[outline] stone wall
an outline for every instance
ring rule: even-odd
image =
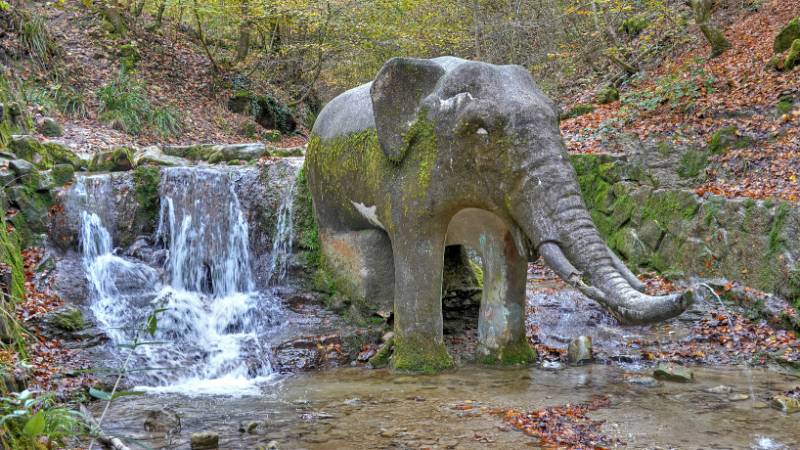
[[[746,198],[729,199],[707,194],[701,198],[689,187],[691,180],[682,179],[679,165],[670,164],[668,157],[679,163],[684,158],[661,151],[661,156],[645,152],[628,153],[624,156],[602,155],[571,155],[578,176],[584,198],[599,229],[611,248],[618,252],[632,268],[654,269],[668,276],[722,278],[739,281],[756,288],[781,295],[792,301],[800,301],[800,205],[775,201],[758,201]]]

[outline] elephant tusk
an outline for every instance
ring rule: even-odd
[[[612,260],[613,265],[617,270],[633,288],[640,292],[645,292],[645,286],[637,276],[633,273],[616,254],[616,253],[608,247],[608,252]]]
[[[603,292],[597,288],[589,285],[583,281],[582,277],[583,273],[575,268],[569,261],[563,253],[557,243],[551,241],[540,244],[538,252],[543,256],[547,265],[559,275],[562,279],[588,297],[604,304],[608,304],[607,298]]]

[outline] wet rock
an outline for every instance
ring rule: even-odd
[[[278,442],[274,440],[271,441],[269,441],[265,447],[264,446],[265,450],[276,450],[280,447],[278,447]]]
[[[211,450],[219,448],[219,434],[215,432],[197,432],[191,434],[191,450]]]
[[[634,374],[629,374],[624,377],[626,383],[642,386],[651,387],[656,386],[658,383],[656,379],[652,377],[646,375]]]
[[[656,379],[667,381],[684,383],[693,381],[693,372],[687,368],[678,366],[666,365],[660,365],[654,370],[653,375]]]
[[[592,352],[592,342],[590,337],[584,336],[579,336],[579,337],[571,341],[568,346],[567,357],[570,364],[579,365],[590,361],[593,359]]]
[[[800,411],[800,399],[798,399],[783,395],[778,395],[773,397],[769,405],[778,410],[788,414],[792,414]]]
[[[714,394],[729,394],[732,392],[732,388],[729,386],[723,385],[719,385],[703,390],[706,392]]]
[[[166,408],[162,408],[160,409],[147,411],[145,420],[144,421],[144,427],[145,431],[156,433],[162,433],[173,434],[179,432],[181,429],[181,423],[180,416],[173,410]]]
[[[769,404],[766,403],[761,401],[757,401],[752,404],[752,408],[755,409],[764,409],[769,408]]]
[[[240,422],[238,431],[241,433],[256,434],[257,430],[264,422],[259,421],[251,420],[249,421],[244,421]]]
[[[732,394],[728,396],[728,400],[732,402],[742,401],[746,400],[750,398],[749,395],[740,393],[735,393],[737,394]]]
[[[547,360],[542,362],[541,366],[543,369],[550,370],[559,370],[564,368],[564,366],[561,362],[557,361],[547,361]]]

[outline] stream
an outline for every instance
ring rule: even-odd
[[[691,322],[708,311],[690,311],[685,318],[650,327],[620,327],[602,310],[563,285],[531,276],[528,327],[538,331],[540,344],[561,349],[581,333],[592,337],[599,362],[578,367],[555,366],[511,369],[482,368],[465,361],[458,369],[434,376],[410,376],[355,366],[313,371],[285,371],[276,367],[278,345],[294,338],[342,332],[345,322],[320,308],[292,308],[288,299],[302,290],[292,283],[294,181],[300,166],[298,160],[284,165],[268,189],[271,194],[269,229],[262,230],[265,219],[258,215],[252,190],[259,176],[254,169],[195,167],[162,169],[156,229],[122,248],[117,241],[127,213],[118,207],[132,187],[109,174],[80,176],[65,197],[67,215],[73,219],[79,252],[59,264],[86,281],[87,310],[110,342],[102,347],[113,365],[127,364],[126,384],[143,394],[114,400],[104,423],[105,432],[151,448],[189,449],[192,432],[218,432],[220,448],[242,449],[265,448],[303,449],[530,448],[539,441],[507,425],[491,408],[535,409],[584,402],[598,395],[609,397],[610,405],[589,413],[590,418],[604,421],[601,431],[621,448],[717,448],[791,449],[800,447],[796,418],[767,407],[770,396],[798,385],[796,374],[736,366],[718,368],[694,367],[694,383],[635,383],[636,375],[651,375],[652,367],[627,354],[633,342],[671,343],[690,333]],[[475,335],[452,339],[468,348]],[[145,323],[154,312],[158,323],[150,330]],[[92,411],[99,416],[105,404],[95,401]],[[132,342],[139,343],[130,360],[126,359]],[[718,385],[726,386],[725,393],[708,392]]]

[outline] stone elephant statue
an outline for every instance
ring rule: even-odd
[[[306,158],[306,171],[318,226],[324,264],[338,289],[355,301],[395,309],[395,350],[391,364],[396,370],[437,371],[453,365],[444,344],[441,299],[444,249],[449,245],[465,245],[481,255],[485,283],[480,307],[478,360],[485,363],[527,363],[536,358],[525,337],[525,293],[528,262],[540,256],[559,276],[610,311],[620,322],[634,324],[658,321],[681,314],[692,300],[690,292],[655,297],[642,294],[643,285],[603,242],[584,204],[575,173],[561,139],[556,106],[537,87],[527,69],[513,65],[500,66],[449,57],[431,59],[393,58],[382,67],[374,81],[343,93],[326,105],[314,123]]]

